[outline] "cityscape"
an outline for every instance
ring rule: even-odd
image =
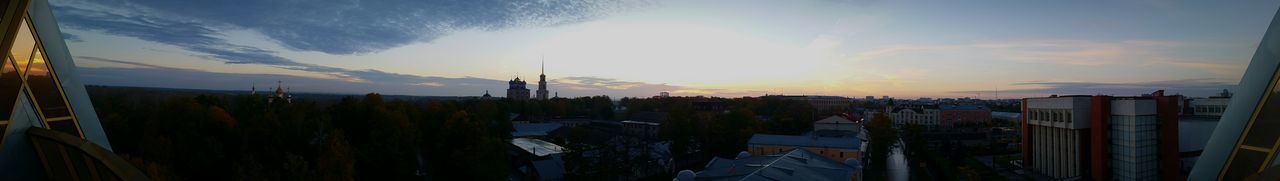
[[[674,180],[678,181],[875,180],[1280,180],[1280,96],[1280,2],[906,2],[839,0],[804,1],[547,0],[543,1],[194,1],[122,0],[116,1],[10,0],[0,4],[0,50],[7,53],[0,65],[0,103],[0,143],[0,180]]]

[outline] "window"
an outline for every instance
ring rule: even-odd
[[[13,61],[6,56],[4,62],[0,63],[0,138],[2,138],[8,125],[14,109],[14,104],[17,100],[18,92],[21,87],[21,79],[19,75],[11,62]]]
[[[0,101],[4,101],[8,106],[0,107],[0,112],[2,127],[7,127],[8,119],[12,116],[13,104],[19,96],[27,96],[40,118],[48,128],[82,137],[76,121],[62,91],[61,86],[56,77],[33,30],[25,18],[21,23],[11,49],[0,71]],[[25,89],[27,94],[19,95],[17,94]]]

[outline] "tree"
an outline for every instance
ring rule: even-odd
[[[873,177],[880,176],[886,171],[887,159],[894,145],[898,142],[897,131],[892,126],[892,120],[888,117],[881,113],[876,113],[867,128],[868,134],[870,141],[868,155],[870,162],[866,168],[868,171],[863,173],[873,173],[868,175]]]
[[[683,109],[673,110],[668,114],[668,120],[660,126],[659,136],[665,140],[670,140],[672,143],[669,148],[675,159],[683,159],[689,153],[694,150],[694,143],[693,143],[695,135],[694,131],[695,127],[694,113],[691,110]]]
[[[710,137],[704,142],[709,151],[715,155],[723,157],[733,157],[738,153],[745,150],[748,140],[755,133],[759,126],[754,113],[747,109],[742,108],[733,110],[726,114],[720,115],[713,122],[708,130]]]
[[[904,138],[905,146],[907,151],[907,156],[910,156],[912,160],[923,160],[921,159],[916,159],[924,152],[928,151],[927,145],[927,141],[923,133],[925,129],[925,127],[921,125],[912,124],[908,124],[904,130]]]

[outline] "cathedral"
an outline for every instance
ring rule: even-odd
[[[267,102],[270,103],[278,102],[287,103],[292,103],[292,95],[287,92],[282,86],[282,81],[278,81],[278,85],[273,94],[267,96]],[[256,90],[256,86],[252,86],[250,94],[255,95],[257,94]]]
[[[507,98],[514,100],[520,101],[529,99],[529,89],[526,88],[526,82],[522,80],[518,77],[514,79],[509,81],[509,87],[507,90]]]
[[[517,76],[516,78],[511,80],[508,82],[509,86],[507,90],[507,98],[521,101],[530,99],[530,90],[526,86],[526,81],[522,80]],[[543,63],[542,72],[539,77],[538,85],[538,89],[534,98],[538,100],[549,100],[549,92],[547,86],[545,71],[545,63]]]

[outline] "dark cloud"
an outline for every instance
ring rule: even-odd
[[[168,38],[206,38],[220,30],[245,29],[258,31],[287,48],[306,51],[317,51],[332,54],[351,54],[375,52],[416,42],[430,41],[455,31],[472,29],[487,30],[529,26],[551,26],[584,21],[617,11],[644,4],[638,1],[608,0],[549,0],[527,1],[489,0],[387,0],[371,1],[349,0],[292,1],[232,0],[226,1],[208,0],[175,1],[169,0],[108,0],[88,2],[72,2],[56,1],[52,3],[58,14],[73,11],[126,11],[149,17],[146,21],[135,21],[130,24],[91,24],[108,29],[119,29],[114,33],[130,35],[140,28],[162,27],[168,29],[177,29],[172,34],[138,35]],[[98,14],[97,18],[111,18],[137,19],[133,17],[116,16],[109,14]],[[94,6],[95,9],[76,8],[72,5]],[[140,27],[131,27],[126,25],[152,25]]]
[[[417,84],[430,83],[434,77],[392,73],[375,70],[355,70],[305,63],[278,56],[277,52],[256,47],[239,45],[228,42],[223,32],[231,30],[249,29],[261,32],[285,47],[297,50],[342,54],[368,53],[416,42],[433,40],[452,31],[467,29],[490,30],[522,26],[543,26],[577,22],[595,17],[611,9],[615,9],[620,2],[587,0],[515,1],[420,1],[416,0],[398,1],[344,1],[322,2],[266,1],[187,1],[145,0],[129,1],[117,0],[113,1],[54,1],[53,8],[61,25],[71,28],[104,32],[110,34],[137,38],[148,41],[176,46],[195,53],[200,57],[232,64],[257,64],[289,69],[322,73],[341,78],[384,83]]]
[[[61,33],[64,40],[64,41],[71,42],[83,42],[83,40],[77,35],[64,32]]]
[[[1040,87],[1044,88],[1004,90],[999,90],[999,94],[1032,95],[1046,95],[1050,94],[1069,95],[1102,95],[1133,96],[1150,93],[1159,90],[1164,90],[1168,93],[1173,94],[1181,94],[1191,96],[1209,96],[1214,95],[1224,89],[1235,89],[1236,83],[1218,79],[1207,79],[1188,79],[1142,82],[1124,83],[1067,82],[1031,82],[1017,83],[1013,85],[1027,85]],[[997,93],[990,90],[979,90],[977,91],[953,91],[949,93],[962,94],[973,94],[977,93],[988,94]]]

